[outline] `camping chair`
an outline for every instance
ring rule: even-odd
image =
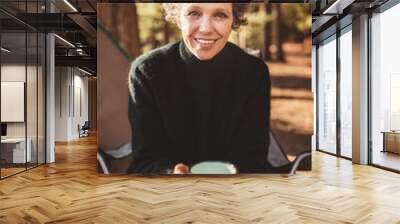
[[[272,131],[270,131],[270,142],[268,154],[268,158],[267,159],[271,166],[278,171],[276,172],[278,173],[287,173],[288,176],[294,175],[299,166],[304,159],[312,155],[310,150],[301,152],[293,161],[290,161],[286,155],[283,151],[281,146]]]
[[[283,173],[289,176],[294,175],[300,164],[305,158],[311,156],[311,151],[306,151],[301,153],[291,162],[282,150],[282,149],[273,133],[270,130],[270,143],[267,160],[277,173]],[[132,145],[130,142],[115,150],[109,150],[105,151],[98,147],[97,157],[98,163],[98,171],[107,174],[116,172],[112,168],[112,163],[120,161],[124,159],[130,159],[132,152]]]

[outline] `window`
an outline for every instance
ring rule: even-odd
[[[0,146],[0,178],[2,178],[18,173],[45,163],[45,67],[44,69],[46,55],[45,50],[45,34],[16,20],[11,16],[0,12],[0,16],[10,22],[0,24],[0,37],[1,53],[0,62],[1,102],[0,106],[2,130],[2,138]],[[44,1],[36,1],[34,2],[18,2],[18,6],[22,13],[37,13],[44,9],[39,6],[44,5]],[[11,6],[15,4],[10,2],[1,6]]]
[[[339,40],[340,42],[340,154],[345,157],[352,158],[352,34],[351,25],[343,30]]]
[[[318,46],[318,93],[318,140],[318,149],[324,151],[332,153],[336,153],[336,35],[334,35]]]
[[[374,14],[371,20],[371,97],[370,106],[371,125],[372,155],[371,154],[373,164],[386,167],[393,169],[400,170],[400,105],[399,101],[400,93],[400,66],[399,59],[400,46],[399,42],[400,38],[400,33],[396,28],[400,19],[400,4],[399,4],[379,14]]]

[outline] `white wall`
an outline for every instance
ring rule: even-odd
[[[24,65],[14,64],[3,64],[1,67],[1,80],[4,81],[18,81],[25,82],[26,68],[24,63]],[[7,122],[7,137],[11,137],[10,138],[14,137],[18,138],[25,137],[25,129],[26,125],[25,122]],[[5,110],[7,108],[1,108],[1,110]]]
[[[72,119],[72,135],[74,136],[78,136],[78,130],[77,128],[78,124],[83,125],[85,121],[88,121],[88,77],[86,76],[83,77],[79,70],[75,70],[74,71],[75,75],[74,76],[74,101],[75,99],[74,105],[74,109],[75,113],[73,113],[74,117],[74,119]],[[75,73],[78,71],[78,75]]]
[[[3,64],[1,67],[1,81],[16,81],[25,82],[26,68],[24,63],[24,65],[12,64]],[[10,137],[25,137],[25,123],[23,122],[7,122],[7,136]],[[1,110],[6,110],[6,108],[1,108]]]
[[[25,77],[26,73],[25,68],[25,64],[21,65],[15,64],[3,64],[1,68],[1,76],[2,81],[21,81],[25,82]]]
[[[25,66],[25,64],[20,64],[15,63],[11,64],[3,64],[1,70],[2,78],[2,82],[25,82],[26,100],[23,104],[21,113],[26,113],[26,120],[19,122],[7,122],[7,137],[12,138],[25,138],[25,134],[29,140],[32,154],[32,161],[35,162],[38,157],[40,163],[44,163],[44,153],[45,148],[44,135],[45,134],[44,127],[45,123],[44,118],[44,87],[42,70],[41,66],[31,65]],[[1,109],[3,113],[5,110],[14,110],[3,106]],[[2,98],[8,98],[7,95],[2,95]],[[12,111],[7,112],[16,113]]]
[[[56,125],[55,138],[56,141],[67,141],[79,138],[78,128],[78,124],[82,126],[88,119],[88,78],[81,72],[75,68],[69,67],[56,67],[55,112],[55,120]]]
[[[69,115],[69,94],[68,96],[69,91],[70,77],[69,72],[69,68],[65,67],[56,67],[55,70],[55,141],[67,141],[69,137],[68,136],[68,131],[69,127],[68,123]]]
[[[26,82],[25,78],[26,74],[26,68],[24,63],[24,65],[12,64],[4,64],[1,68],[1,81],[8,82],[18,81],[19,82]],[[25,137],[25,122],[7,122],[7,136],[10,137]],[[37,68],[29,65],[27,68],[28,74],[27,72],[28,75],[35,74],[36,76],[36,69],[34,73],[32,71]],[[29,91],[27,94],[28,97],[36,97],[36,92],[30,93]],[[30,117],[28,117],[28,120],[34,120]],[[1,108],[1,110],[6,110],[6,108]],[[30,115],[29,113],[28,116]]]

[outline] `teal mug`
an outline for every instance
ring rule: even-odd
[[[190,171],[191,174],[237,174],[237,168],[232,164],[228,162],[218,161],[204,161],[191,166]]]

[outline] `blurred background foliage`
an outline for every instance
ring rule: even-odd
[[[281,46],[286,42],[294,42],[298,43],[307,41],[310,37],[311,19],[311,13],[309,4],[276,4],[250,3],[246,15],[249,25],[241,27],[239,31],[235,31],[231,33],[230,41],[235,43],[244,49],[253,52],[266,60],[279,61],[285,61],[285,56]],[[113,4],[110,8],[110,12],[107,17],[103,19],[99,16],[99,26],[105,30],[120,47],[123,51],[133,59],[142,53],[161,46],[168,43],[174,42],[180,39],[180,32],[177,26],[169,22],[165,21],[161,8],[161,4],[153,3],[138,3],[134,4]],[[128,43],[137,40],[141,43]],[[127,37],[128,32],[133,37]],[[131,46],[140,46],[133,49]],[[128,16],[130,12],[133,16]],[[122,17],[120,11],[123,11]],[[305,50],[309,49],[308,45]]]
[[[288,31],[287,41],[299,42],[303,41],[305,37],[309,36],[311,35],[310,30],[312,22],[312,18],[311,11],[309,7],[304,7],[307,5],[291,4],[284,4],[281,6],[283,9],[283,17],[284,25],[283,29]]]

